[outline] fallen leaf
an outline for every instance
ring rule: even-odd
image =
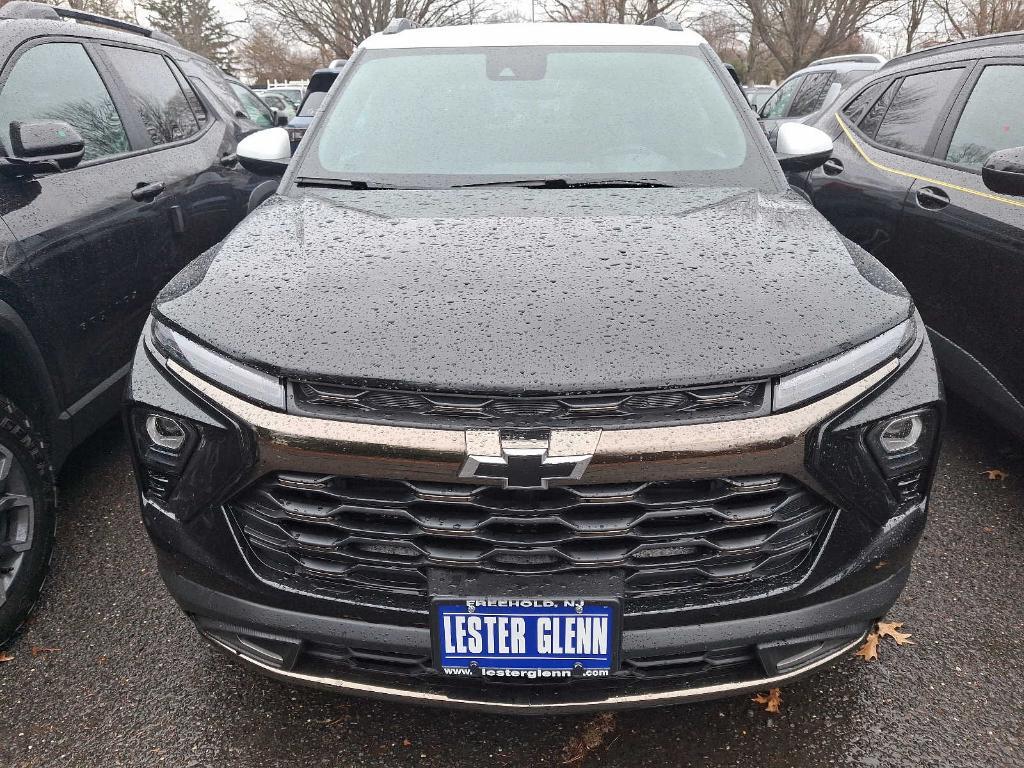
[[[863,659],[868,662],[878,660],[878,650],[879,634],[876,632],[870,632],[867,637],[865,642],[854,655]]]
[[[407,747],[407,748],[412,746],[412,742],[407,738],[404,738],[402,743],[403,747]]]
[[[60,652],[59,648],[42,647],[32,646],[30,650],[33,657],[36,657],[43,654],[56,653]]]
[[[982,472],[986,476],[988,480],[999,481],[1005,480],[1010,475],[1001,469],[990,469]]]
[[[615,717],[613,713],[606,712],[599,714],[583,726],[579,734],[575,736],[563,750],[563,764],[570,764],[582,761],[585,757],[603,744],[606,738],[615,728]]]
[[[768,694],[756,694],[751,701],[765,706],[765,711],[769,713],[777,713],[780,711],[782,700],[780,688],[771,688]]]
[[[914,643],[909,640],[912,634],[899,631],[904,622],[879,622],[877,625],[877,633],[879,637],[890,637],[900,646]]]
[[[15,656],[13,655],[2,652],[0,652],[0,663],[10,662],[14,660]]]

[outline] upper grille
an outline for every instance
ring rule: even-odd
[[[627,599],[687,593],[687,604],[761,594],[802,577],[833,510],[823,499],[790,478],[769,476],[613,485],[585,485],[525,491],[464,484],[438,484],[278,472],[261,480],[228,503],[228,510],[263,576],[302,590],[351,595],[354,591],[425,598],[416,604],[425,610],[430,572],[512,574],[614,573],[619,576]]]
[[[753,382],[715,386],[633,392],[547,396],[487,396],[365,388],[295,381],[290,388],[291,409],[320,416],[406,423],[429,423],[435,427],[447,420],[457,421],[461,427],[469,423],[514,426],[563,425],[578,420],[601,425],[670,422],[674,424],[751,417],[767,412],[766,382]]]

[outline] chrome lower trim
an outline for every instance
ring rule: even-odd
[[[777,676],[739,682],[702,686],[643,694],[624,694],[589,700],[535,704],[508,702],[496,702],[451,696],[447,694],[412,690],[282,670],[243,655],[215,638],[204,635],[206,640],[248,666],[281,681],[308,685],[353,695],[404,701],[429,705],[468,708],[484,711],[516,713],[565,713],[581,710],[593,710],[666,705],[704,699],[718,698],[740,693],[776,687],[825,666],[857,647],[865,639],[863,633],[859,638],[829,655],[796,670]]]
[[[793,411],[725,422],[631,429],[551,430],[551,456],[566,456],[593,452],[583,477],[551,482],[557,484],[634,482],[785,473],[815,485],[804,470],[806,436],[818,425],[872,389],[898,369],[900,363],[894,359],[846,387]],[[421,428],[315,418],[269,410],[223,390],[169,359],[166,368],[200,395],[254,430],[260,454],[253,476],[284,470],[438,482],[460,482],[460,470],[481,437],[478,430]]]

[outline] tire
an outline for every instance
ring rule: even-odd
[[[56,517],[56,500],[54,475],[43,441],[24,413],[8,399],[0,394],[0,648],[5,647],[17,634],[35,605],[47,572],[54,541]]]

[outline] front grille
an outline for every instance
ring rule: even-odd
[[[268,475],[231,500],[226,507],[259,575],[300,590],[380,601],[381,605],[394,605],[396,596],[405,596],[414,609],[426,611],[431,580],[444,573],[454,578],[482,577],[502,590],[502,575],[516,575],[507,582],[527,583],[532,576],[555,585],[558,577],[614,575],[627,601],[669,595],[685,595],[685,604],[751,597],[792,584],[804,575],[834,511],[825,501],[793,479],[777,475],[688,481],[569,486],[542,490],[516,490],[466,484],[441,484],[283,472]]]
[[[584,422],[597,426],[720,421],[761,415],[768,411],[767,384],[762,381],[713,386],[631,392],[545,396],[490,396],[356,387],[296,381],[290,385],[290,408],[296,412],[325,417],[405,423],[428,423],[436,428],[447,420],[461,425],[542,426],[564,425],[571,422]]]

